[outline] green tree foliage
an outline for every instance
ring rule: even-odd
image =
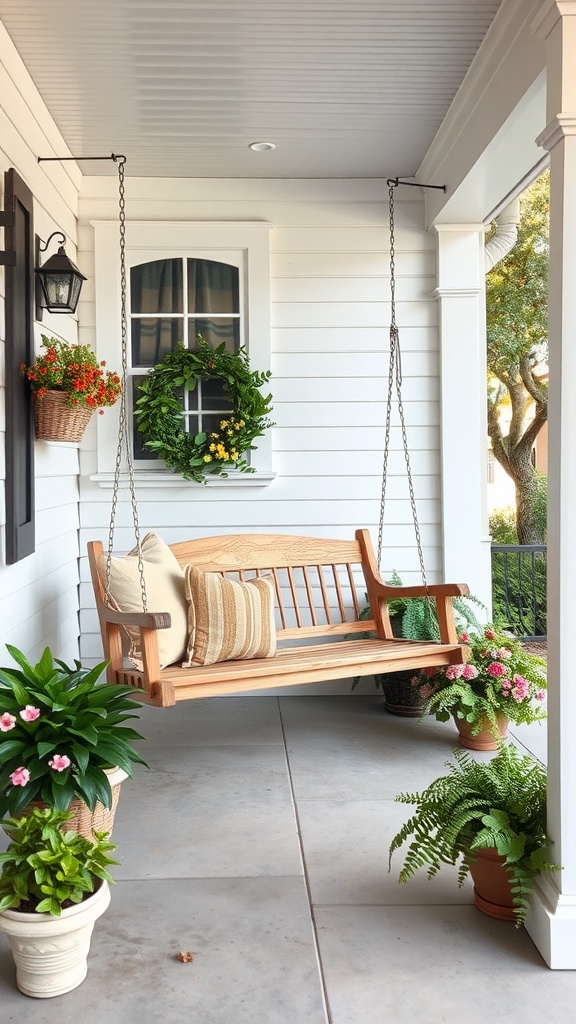
[[[546,171],[521,197],[521,218],[516,245],[487,275],[488,414],[488,429],[495,457],[515,482],[518,538],[521,544],[544,543],[542,516],[534,509],[538,502],[538,480],[531,459],[534,442],[547,419],[548,386],[539,374],[547,360],[547,334],[549,219],[549,175]],[[511,417],[508,435],[502,433],[501,412],[505,403],[509,405]],[[533,419],[527,420],[527,413],[532,404],[535,410]]]

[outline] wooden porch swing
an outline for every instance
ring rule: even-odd
[[[377,559],[367,529],[357,529],[354,539],[343,540],[271,534],[242,534],[196,539],[169,545],[180,566],[192,565],[203,572],[242,582],[270,577],[275,598],[278,648],[273,657],[251,657],[183,667],[177,663],[160,668],[158,633],[172,625],[168,612],[148,609],[127,418],[125,385],[121,397],[118,446],[107,554],[99,541],[88,542],[88,554],[109,681],[143,689],[147,703],[167,707],[181,700],[407,670],[461,663],[467,658],[467,648],[458,643],[451,598],[469,594],[466,584],[427,584],[415,502],[401,394],[401,363],[395,313],[394,246],[394,190],[399,180],[389,180],[391,243],[391,294],[390,359],[378,553]],[[401,587],[387,585],[380,576],[393,384],[395,382],[416,538],[422,575],[422,585]],[[115,611],[110,593],[111,558],[123,447],[128,470],[142,598],[142,612]],[[426,597],[435,607],[441,643],[394,638],[387,605],[392,599]],[[127,344],[124,189],[124,162],[119,164],[120,204],[120,255],[122,290],[122,368],[124,384],[127,378]],[[126,660],[126,631],[139,636],[139,667]],[[372,616],[368,621],[359,617],[367,594]]]

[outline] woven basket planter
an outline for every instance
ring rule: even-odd
[[[120,795],[121,783],[127,778],[127,774],[121,769],[117,768],[112,771],[106,770],[112,790],[112,805],[108,809],[98,801],[92,812],[87,805],[78,799],[72,802],[69,809],[74,815],[66,825],[67,829],[76,831],[92,841],[94,831],[99,832],[105,832],[111,835],[116,811]]]
[[[414,675],[414,670],[383,674],[378,677],[385,700],[384,709],[387,713],[401,717],[418,717],[422,714],[424,703],[417,688],[410,683]]]
[[[67,394],[62,391],[54,391],[50,390],[40,399],[34,391],[32,396],[33,400],[36,438],[40,440],[62,441],[78,443],[82,440],[86,427],[93,413],[92,409],[82,408],[71,408],[66,402]]]
[[[98,801],[93,811],[79,799],[73,801],[67,809],[74,815],[65,825],[65,829],[75,831],[91,841],[93,840],[93,832],[106,832],[110,838],[120,794],[121,783],[129,776],[120,768],[106,769],[112,792],[112,806],[107,808]],[[43,807],[48,806],[40,801],[35,801],[29,806]]]

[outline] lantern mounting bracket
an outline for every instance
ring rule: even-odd
[[[64,233],[60,231],[54,231],[49,237],[45,243],[37,236],[36,237],[38,241],[38,251],[41,253],[46,251],[50,242],[54,237],[58,237],[61,245],[65,245],[66,241],[66,237]]]

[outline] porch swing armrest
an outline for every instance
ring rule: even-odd
[[[467,584],[455,584],[451,583],[409,586],[392,586],[377,579],[372,580],[374,589],[378,596],[384,598],[387,602],[392,600],[422,597],[445,597],[468,596],[470,592]]]
[[[412,586],[393,586],[382,581],[368,529],[358,529],[355,535],[362,551],[362,562],[369,602],[375,622],[378,636],[383,639],[390,640],[394,638],[388,607],[388,602],[400,599],[430,597],[435,599],[441,643],[457,644],[457,636],[451,598],[460,596],[465,597],[469,595],[468,584],[453,584],[449,583]]]
[[[109,661],[107,672],[107,681],[139,686],[147,692],[149,703],[161,703],[164,707],[174,704],[173,688],[161,682],[157,629],[169,628],[171,621],[170,613],[119,612],[104,606],[100,610],[105,653]],[[131,640],[129,659],[134,667],[127,670],[125,645],[126,629]]]
[[[171,628],[171,615],[167,612],[119,612],[104,605],[102,612],[103,618],[107,622],[126,627],[145,628],[153,630]]]
[[[428,597],[434,599],[441,643],[454,645],[458,643],[458,637],[454,617],[452,602],[452,597],[469,595],[469,587],[465,584],[437,584],[426,587],[422,586],[404,587],[389,586],[372,580],[370,590],[372,607],[377,609],[375,613],[376,622],[380,619],[382,631],[381,635],[387,636],[387,628],[390,621],[388,610],[388,602],[393,600]]]

